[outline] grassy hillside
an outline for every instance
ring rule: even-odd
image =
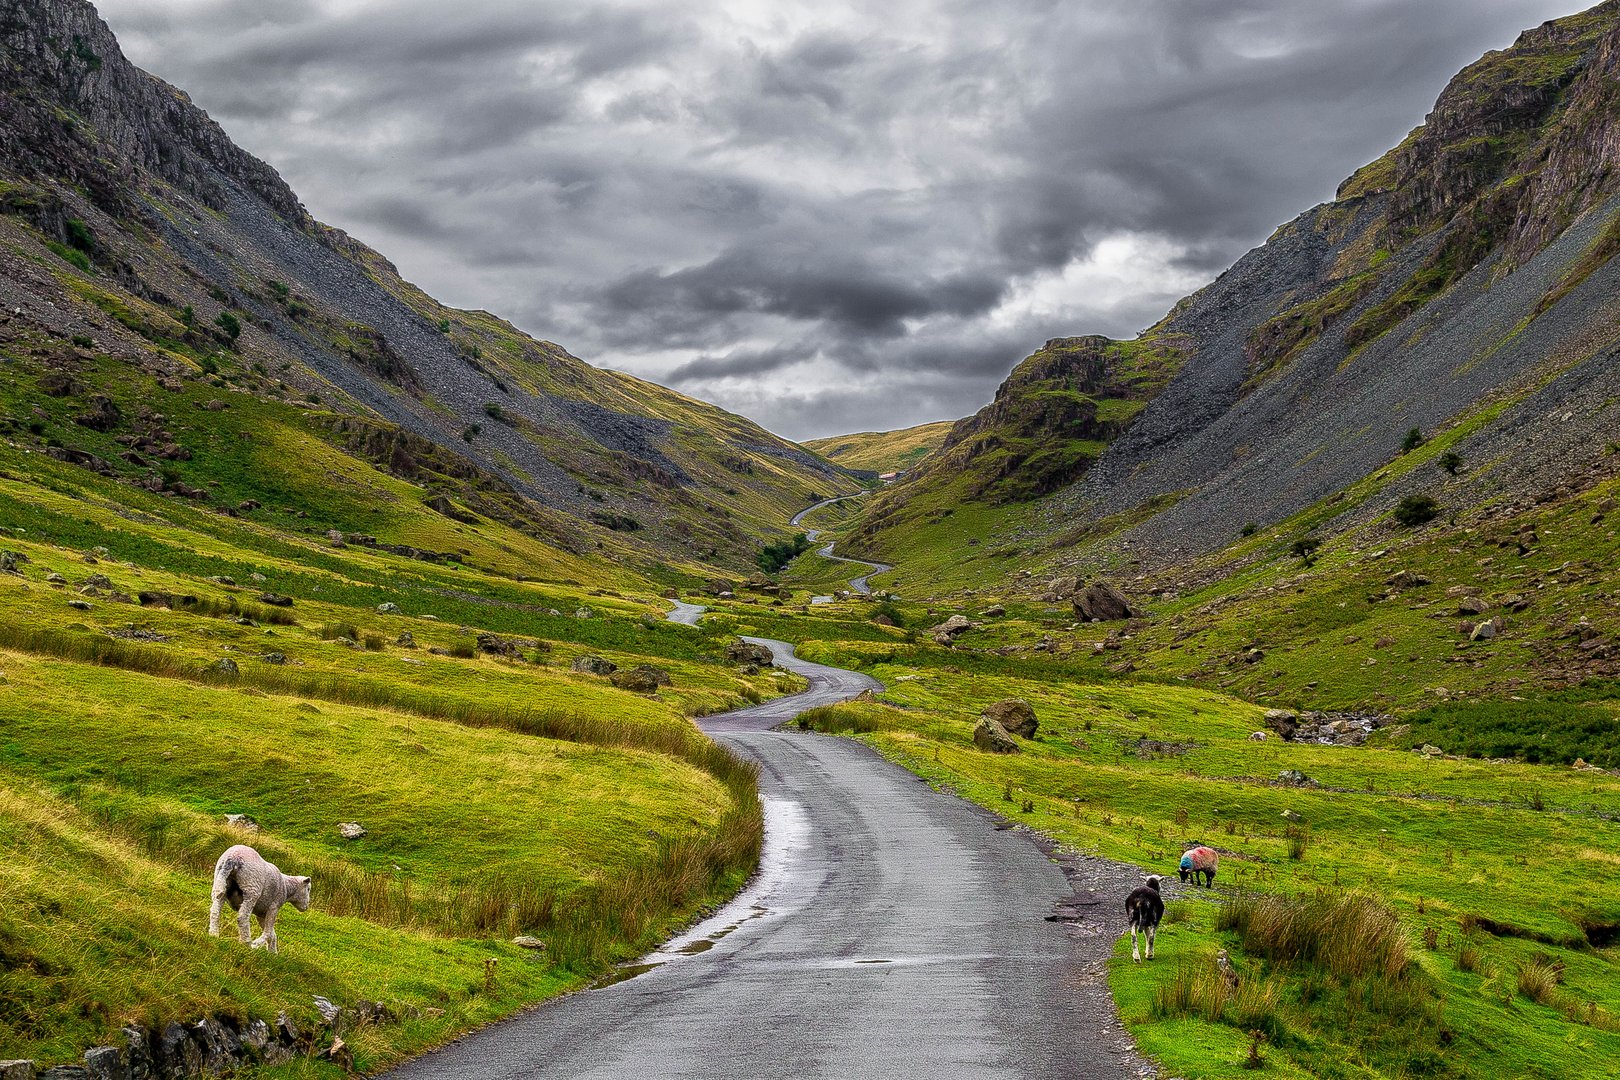
[[[805,441],[804,445],[842,466],[852,469],[876,472],[903,471],[916,466],[921,460],[940,447],[956,421],[939,421],[886,432],[865,432]]]
[[[406,1020],[363,1029],[350,1040],[367,1070],[585,980],[640,949],[740,883],[752,866],[761,830],[751,773],[697,734],[687,718],[791,689],[778,675],[741,676],[724,662],[722,631],[668,626],[656,584],[598,558],[587,563],[496,521],[457,522],[423,506],[410,488],[289,425],[257,467],[218,472],[232,499],[255,494],[266,508],[227,515],[17,448],[0,448],[0,499],[6,522],[0,578],[0,694],[8,701],[0,739],[0,1043],[9,1054],[70,1061],[130,1020],[154,1025],[212,1014],[271,1019],[284,1007],[308,1027],[315,993],[344,1005],[379,1000]],[[288,871],[314,875],[315,908],[283,918],[279,958],[206,938],[209,878],[218,851],[245,838]],[[644,695],[569,669],[585,653],[666,669],[672,685]],[[429,561],[376,546],[405,541],[448,554]],[[248,813],[264,830],[249,836],[224,823],[226,813]],[[326,527],[368,527],[378,538],[329,539]],[[504,943],[521,932],[547,942],[540,955]],[[336,833],[339,821],[359,821],[368,835],[351,843]],[[212,433],[226,447],[240,444],[228,421]],[[486,985],[485,959],[500,961]]]

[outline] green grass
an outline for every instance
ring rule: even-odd
[[[880,702],[813,711],[806,722],[821,731],[856,733],[886,756],[930,780],[1071,846],[1170,874],[1185,843],[1205,842],[1224,852],[1217,895],[1254,894],[1249,914],[1196,903],[1160,936],[1160,960],[1150,967],[1116,961],[1111,979],[1131,1031],[1178,1076],[1207,1077],[1237,1073],[1258,1010],[1270,1016],[1264,1054],[1281,1076],[1485,1075],[1506,1042],[1525,1075],[1548,1075],[1563,1060],[1568,1075],[1599,1076],[1620,1044],[1609,1018],[1620,1010],[1620,987],[1609,948],[1588,945],[1587,931],[1620,922],[1620,892],[1603,872],[1570,875],[1570,867],[1620,865],[1620,845],[1601,822],[1620,809],[1620,779],[1541,766],[1424,758],[1404,750],[1250,742],[1249,733],[1264,726],[1259,708],[1214,692],[1162,683],[1079,679],[1085,668],[1030,657],[1000,668],[1001,658],[917,647],[822,641],[799,650],[810,659],[859,664],[890,687]],[[1010,694],[1034,702],[1042,728],[1017,756],[982,754],[971,745],[972,721],[984,704]],[[1154,1007],[1164,995],[1185,1000],[1217,947],[1226,947],[1253,981],[1216,1017],[1204,1008]],[[1504,984],[1536,950],[1565,965],[1558,1005],[1529,1007]],[[1350,903],[1371,904],[1325,944],[1288,934],[1335,923],[1310,905]],[[1487,986],[1448,959],[1466,939],[1476,965],[1502,974]],[[1278,786],[1275,776],[1296,768],[1318,783],[1304,788]],[[1559,1010],[1593,1001],[1591,1018]]]

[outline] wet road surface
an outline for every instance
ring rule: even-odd
[[[768,730],[805,709],[879,686],[864,675],[800,661],[784,643],[752,638],[772,647],[780,664],[811,679],[808,692],[700,721],[706,731],[758,765],[768,833],[761,871],[746,891],[715,916],[620,973],[624,981],[569,996],[470,1036],[389,1074],[399,1080],[447,1077],[504,1080],[531,1077],[606,1078],[683,1077],[722,1078],[1111,1078],[1137,1075],[1099,974],[1118,927],[1050,921],[1056,902],[1075,899],[1064,873],[1030,839],[967,802],[940,793],[851,740]]]
[[[673,605],[673,609],[666,617],[667,621],[683,625],[696,626],[707,607],[672,599],[667,601]]]
[[[868,573],[849,580],[850,591],[863,595],[871,595],[870,577],[894,569],[892,565],[833,555],[834,543],[828,543],[819,550],[818,554],[830,560],[868,567]],[[796,527],[810,514],[824,507],[848,500],[864,497],[869,492],[862,492],[855,495],[836,497],[818,502],[795,515],[789,524]],[[810,529],[804,534],[808,540],[815,541],[820,534],[820,530]],[[831,602],[832,597],[814,597],[811,602]]]

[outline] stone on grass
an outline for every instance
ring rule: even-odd
[[[1299,813],[1291,809],[1286,809],[1279,815],[1291,823],[1298,824],[1304,819]]]
[[[239,813],[225,814],[225,820],[228,825],[249,832],[257,833],[262,829],[250,815]]]
[[[520,935],[512,939],[512,944],[524,949],[537,950],[544,950],[546,947],[546,943],[540,939],[529,935]]]
[[[129,1075],[124,1052],[121,1048],[113,1046],[102,1046],[87,1051],[85,1055],[85,1067],[92,1080],[124,1080]]]
[[[285,595],[271,592],[264,592],[258,595],[258,600],[262,603],[272,606],[287,607],[293,606],[294,602],[293,598]]]
[[[1038,726],[1038,721],[1033,707],[1027,700],[1020,698],[1009,698],[987,705],[982,712],[983,716],[997,723],[1009,733],[1029,739],[1035,736]]]
[[[231,675],[235,675],[239,674],[239,667],[234,659],[227,657],[219,660],[216,665],[217,670],[224,674]]]
[[[986,752],[1008,754],[1019,752],[1019,747],[1010,734],[997,722],[987,717],[981,717],[975,726],[973,732],[973,741],[978,748]]]
[[[354,822],[345,822],[338,825],[338,830],[341,837],[346,840],[357,840],[367,835],[367,830],[359,824]]]
[[[396,645],[401,647],[410,648],[415,648],[416,644],[413,633],[409,631],[402,631],[396,640]]]
[[[36,1072],[36,1065],[34,1061],[21,1059],[12,1059],[8,1060],[0,1060],[0,1080],[35,1080]]]
[[[1135,617],[1137,613],[1122,592],[1110,583],[1098,580],[1074,596],[1072,603],[1075,614],[1084,621],[1113,621]]]
[[[727,645],[725,654],[728,661],[738,664],[746,664],[751,663],[769,667],[774,661],[774,655],[769,647],[754,643],[740,640]]]
[[[1000,604],[994,604],[980,612],[980,616],[984,618],[996,618],[1006,615],[1006,608]]]
[[[401,609],[397,604],[390,602],[384,602],[376,606],[376,611],[381,614],[401,614]]]
[[[1258,730],[1251,733],[1248,737],[1248,741],[1263,742],[1268,739],[1268,733],[1262,730]]]
[[[655,693],[660,685],[651,670],[645,667],[639,667],[634,669],[613,672],[608,678],[615,687],[636,693],[648,694]]]
[[[287,658],[284,653],[276,652],[269,652],[258,657],[258,659],[265,663],[278,666],[287,664]]]
[[[571,665],[571,670],[578,673],[586,673],[601,676],[610,676],[619,669],[615,663],[600,656],[592,655],[587,655],[576,658]]]
[[[1291,769],[1280,772],[1277,778],[1277,782],[1282,785],[1301,786],[1309,785],[1314,783],[1307,775],[1300,771]]]

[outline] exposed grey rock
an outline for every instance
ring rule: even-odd
[[[126,1061],[126,1054],[122,1048],[114,1046],[104,1046],[91,1049],[85,1053],[85,1069],[92,1080],[129,1080],[129,1072]]]
[[[37,1067],[35,1061],[23,1059],[12,1059],[10,1060],[0,1060],[0,1080],[35,1080]]]
[[[346,840],[357,840],[367,835],[367,830],[359,824],[354,822],[343,822],[338,825],[338,831],[341,837]]]
[[[585,606],[580,606],[574,613],[575,619],[590,619],[595,617],[595,613],[592,608]]]
[[[396,640],[396,645],[406,648],[416,648],[416,643],[413,634],[409,631],[402,631]]]
[[[239,674],[239,667],[234,659],[227,657],[219,660],[215,666],[221,672],[230,675],[235,675]]]
[[[91,1074],[84,1066],[74,1065],[59,1065],[44,1070],[38,1073],[39,1080],[89,1080]]]
[[[385,602],[377,605],[376,611],[381,614],[400,614],[401,610],[399,606],[392,602]]]
[[[975,725],[972,735],[974,744],[980,749],[987,752],[1009,754],[1019,752],[1019,747],[1010,734],[997,722],[987,717],[981,717]]]
[[[1302,771],[1289,769],[1279,773],[1277,779],[1278,784],[1293,786],[1305,786],[1315,783]]]
[[[546,948],[546,943],[540,939],[529,935],[520,935],[512,939],[512,943],[521,948],[536,950],[542,950]]]
[[[272,606],[287,607],[293,606],[294,602],[293,598],[285,595],[271,592],[264,592],[258,595],[258,600],[262,603]]]
[[[767,646],[739,640],[726,646],[726,657],[728,661],[739,664],[754,663],[766,668],[774,663],[774,656]]]
[[[1008,733],[1021,736],[1027,739],[1035,736],[1038,726],[1038,721],[1033,707],[1027,700],[1020,698],[1009,698],[987,705],[982,712],[983,716],[997,723]]]
[[[587,655],[576,658],[572,663],[571,670],[580,673],[586,673],[601,676],[610,676],[618,670],[617,664],[598,655]]]
[[[188,1029],[177,1022],[171,1022],[164,1028],[157,1041],[157,1064],[165,1076],[195,1077],[201,1075],[203,1064],[203,1052],[192,1039]]]
[[[258,657],[259,660],[265,663],[273,665],[284,665],[288,662],[285,654],[278,652],[269,652]]]
[[[1000,604],[994,604],[980,612],[980,617],[985,618],[996,618],[1004,616],[1006,612],[1005,606]]]
[[[256,833],[261,831],[261,827],[251,816],[241,813],[231,813],[225,815],[225,820],[228,825],[249,832]]]
[[[1137,615],[1123,593],[1116,587],[1106,581],[1095,581],[1073,598],[1072,605],[1076,616],[1087,621],[1112,621],[1131,618]]]
[[[74,599],[67,602],[69,606],[78,610],[87,611],[91,611],[94,606],[85,600]]]

